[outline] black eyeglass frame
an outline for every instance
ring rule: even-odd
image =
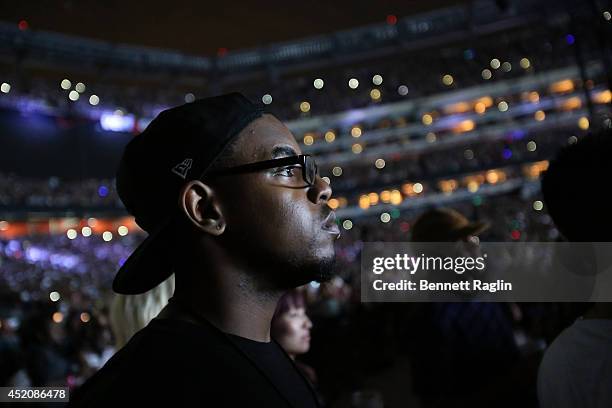
[[[318,167],[314,159],[311,155],[296,155],[285,157],[255,162],[228,168],[215,170],[206,173],[204,177],[208,176],[225,175],[239,174],[259,171],[260,170],[282,167],[294,164],[298,164],[301,165],[303,179],[309,187],[315,184],[318,173]],[[314,169],[311,174],[313,180],[309,180],[309,175],[308,173],[310,168]]]

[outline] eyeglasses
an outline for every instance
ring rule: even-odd
[[[303,179],[309,187],[314,185],[318,174],[318,167],[313,157],[309,155],[296,155],[287,157],[256,162],[229,168],[216,170],[209,172],[208,175],[225,175],[247,173],[266,169],[277,168],[293,165],[300,165]]]

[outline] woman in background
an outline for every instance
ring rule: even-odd
[[[143,328],[168,304],[168,300],[172,297],[174,290],[174,274],[169,278],[153,289],[145,293],[138,295],[115,295],[111,308],[111,324],[115,340],[117,350],[124,346],[135,333]]]
[[[313,386],[316,386],[317,380],[315,372],[313,368],[296,359],[297,356],[307,353],[310,348],[310,330],[312,327],[312,323],[306,313],[304,294],[298,289],[286,293],[279,301],[272,320],[271,331],[271,335],[294,361],[297,367]]]

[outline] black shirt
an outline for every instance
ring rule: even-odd
[[[240,348],[274,385],[289,401],[294,407],[312,407],[317,405],[314,399],[314,395],[310,387],[304,387],[304,382],[307,381],[279,344],[273,340],[267,343],[256,341],[233,335],[228,334],[229,339]]]
[[[140,331],[79,389],[71,397],[69,407],[111,407],[115,404],[136,404],[140,406],[204,407],[237,407],[241,406],[264,407],[318,407],[317,400],[311,386],[276,342],[262,343],[223,333],[207,321],[196,324],[181,320],[156,318]]]

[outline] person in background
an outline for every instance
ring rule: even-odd
[[[612,406],[612,303],[596,303],[553,341],[543,357],[538,374],[538,397],[542,408],[556,408],[575,407],[588,408]],[[608,129],[588,136],[562,150],[550,164],[542,180],[542,191],[547,209],[560,233],[570,242],[612,242],[612,222],[609,215],[608,179],[612,171],[612,131]]]
[[[310,348],[310,331],[312,327],[312,323],[306,312],[305,302],[303,293],[296,289],[285,294],[279,301],[272,320],[271,331],[271,335],[294,361],[296,365],[314,386],[317,381],[315,371],[309,366],[296,359],[297,356],[307,353]]]
[[[61,385],[70,371],[70,360],[67,355],[65,347],[57,340],[62,336],[63,328],[58,331],[50,330],[53,323],[49,316],[49,312],[42,303],[32,308],[21,322],[18,331],[25,370],[30,382],[29,386],[36,387]]]
[[[488,397],[482,392],[495,383],[499,383],[518,358],[518,350],[514,338],[512,313],[506,304],[470,301],[466,302],[436,302],[421,305],[421,311],[415,325],[416,329],[413,334],[414,348],[412,355],[414,386],[425,407],[472,406],[487,406],[485,401]],[[459,212],[446,208],[437,208],[426,211],[414,223],[411,237],[413,242],[465,242],[476,251],[479,244],[478,235],[488,228],[490,224],[483,222],[471,222]]]
[[[112,330],[108,321],[108,308],[104,307],[99,310],[92,310],[88,318],[84,321],[81,313],[70,313],[67,319],[74,330],[64,335],[73,337],[71,342],[80,368],[77,374],[74,378],[74,385],[78,386],[84,382],[104,365],[114,354],[117,350],[113,342]],[[54,324],[53,328],[57,330],[63,326]]]
[[[317,388],[318,382],[316,373],[313,368],[296,357],[306,354],[310,350],[310,346],[312,322],[306,312],[305,290],[305,286],[288,292],[280,298],[271,323],[271,335],[294,362],[299,371],[302,373],[315,389],[320,404],[324,407],[325,403]]]
[[[174,275],[172,275],[158,286],[143,294],[135,295],[124,295],[116,294],[111,305],[111,315],[110,319],[117,349],[123,347],[135,333],[143,328],[166,306],[174,291]]]

